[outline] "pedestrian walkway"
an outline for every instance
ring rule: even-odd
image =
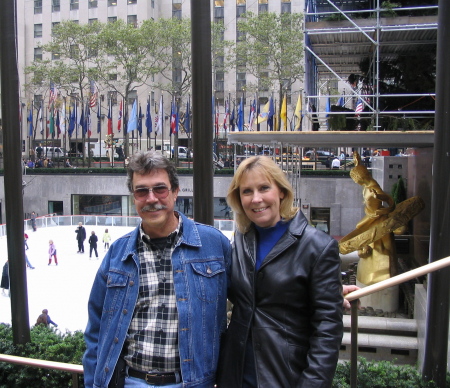
[[[26,253],[31,263],[36,269],[27,269],[28,303],[30,326],[35,324],[37,318],[44,308],[48,310],[52,320],[58,324],[58,329],[63,333],[67,330],[73,332],[79,330],[84,331],[87,323],[87,301],[94,278],[101,261],[105,254],[102,239],[105,227],[85,225],[88,237],[93,229],[99,238],[98,248],[99,260],[94,257],[89,260],[89,245],[86,238],[84,254],[77,254],[76,225],[40,228],[36,232],[28,231],[29,238],[28,243],[29,248]],[[0,323],[11,323],[11,313],[10,298],[0,295]],[[112,239],[110,243],[135,228],[131,227],[115,227],[107,226]],[[58,266],[53,263],[48,266],[48,248],[50,238],[54,241],[57,250]],[[0,263],[2,267],[7,258],[7,242],[6,237],[0,237]]]

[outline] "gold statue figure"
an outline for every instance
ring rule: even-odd
[[[355,182],[363,187],[363,193],[365,217],[356,225],[356,229],[343,238],[339,243],[340,253],[345,254],[357,250],[360,258],[357,271],[357,280],[365,286],[370,285],[397,275],[397,264],[394,237],[394,232],[406,226],[408,222],[424,208],[423,200],[418,197],[413,197],[399,204],[396,208],[392,197],[383,191],[379,185],[373,178],[362,162],[359,154],[354,152],[355,167],[349,173]]]

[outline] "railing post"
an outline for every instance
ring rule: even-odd
[[[77,373],[72,373],[72,387],[75,388],[79,388],[79,378]]]
[[[351,359],[350,384],[351,388],[357,388],[357,378],[358,366],[357,362],[358,350],[358,305],[359,299],[354,299],[356,300],[351,301]]]

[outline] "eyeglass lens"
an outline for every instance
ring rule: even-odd
[[[161,185],[163,186],[156,186],[152,188],[140,188],[136,189],[133,193],[135,198],[138,199],[143,199],[147,198],[151,190],[152,193],[153,191],[154,196],[159,199],[163,199],[167,197],[169,193],[169,189],[167,186]]]

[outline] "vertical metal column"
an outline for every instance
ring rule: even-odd
[[[212,106],[212,71],[211,48],[211,12],[210,0],[191,0],[191,26],[192,80],[192,106],[193,118],[192,133],[194,158],[193,177],[193,187],[194,219],[203,223],[213,225],[214,221],[213,206],[213,133]]]
[[[358,366],[357,362],[358,350],[358,306],[359,300],[352,300],[351,303],[351,359],[350,357],[351,363],[350,380],[351,388],[357,388],[357,384],[358,380],[357,378]]]
[[[430,263],[450,255],[450,211],[448,203],[448,197],[450,190],[450,171],[448,167],[450,163],[450,133],[448,129],[450,125],[450,73],[447,68],[450,61],[450,51],[447,46],[450,39],[450,2],[446,0],[439,0],[436,76],[436,93],[435,138],[434,143],[431,221],[430,242]],[[427,309],[424,364],[422,373],[424,378],[428,380],[434,380],[438,387],[444,387],[446,382],[448,337],[449,329],[449,269],[443,269],[428,275]]]
[[[5,0],[2,5],[2,10],[0,14],[0,64],[2,99],[1,103],[3,122],[4,176],[7,242],[11,297],[11,311],[13,335],[14,344],[24,344],[30,341],[28,306],[24,242],[22,184],[22,171],[19,116],[19,83],[17,61],[16,32],[16,0]]]

